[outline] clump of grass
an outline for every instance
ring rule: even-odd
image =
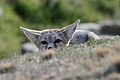
[[[58,53],[54,51],[56,50],[48,50],[44,52],[43,52],[41,56],[42,58],[42,60],[48,60],[54,57],[54,56]]]
[[[107,55],[109,54],[110,50],[111,49],[107,48],[101,47],[103,48],[96,48],[95,51],[96,55],[101,58],[103,58]]]
[[[8,73],[12,72],[16,69],[14,65],[11,63],[0,63],[0,74],[4,73]]]

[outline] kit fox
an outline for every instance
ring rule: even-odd
[[[94,33],[90,31],[82,30],[76,30],[76,29],[80,22],[80,20],[75,21],[73,24],[72,24],[65,27],[66,28],[58,29],[48,29],[41,31],[39,31],[28,29],[21,27],[20,27],[28,38],[29,39],[35,44],[38,49],[44,51],[48,49],[60,49],[64,46],[68,46],[70,44],[78,44],[87,42],[90,38],[99,39],[99,37]]]
[[[27,37],[29,39],[35,44],[38,49],[44,51],[48,49],[59,49],[60,47],[60,49],[68,43],[68,42],[71,38],[76,29],[80,22],[80,20],[78,20],[73,23],[61,29],[47,29],[42,31],[38,31],[25,28],[21,27],[20,27],[24,33]]]

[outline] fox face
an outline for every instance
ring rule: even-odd
[[[72,35],[76,29],[76,28],[79,24],[80,20],[75,21],[73,24],[71,24],[69,25],[64,28],[60,29],[48,29],[41,31],[34,30],[28,29],[21,27],[20,27],[24,33],[27,37],[29,39],[35,44],[38,49],[44,51],[48,49],[59,49],[66,45],[71,37],[72,37]]]

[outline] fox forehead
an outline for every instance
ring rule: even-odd
[[[43,30],[45,31],[41,32],[41,35],[40,35],[38,40],[41,41],[50,41],[50,42],[55,40],[56,39],[62,39],[64,42],[65,38],[64,36],[61,32],[60,29],[51,29],[47,30]]]

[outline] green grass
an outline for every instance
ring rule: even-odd
[[[20,42],[22,38],[23,37],[17,36],[19,35],[18,30],[19,32],[19,26],[22,22],[20,19],[15,13],[11,6],[7,4],[5,0],[1,0],[0,3],[1,6],[3,10],[3,16],[1,16],[0,21],[0,59],[4,58],[5,57],[9,57],[7,56],[12,54],[10,53],[15,53],[18,49],[20,46]]]

